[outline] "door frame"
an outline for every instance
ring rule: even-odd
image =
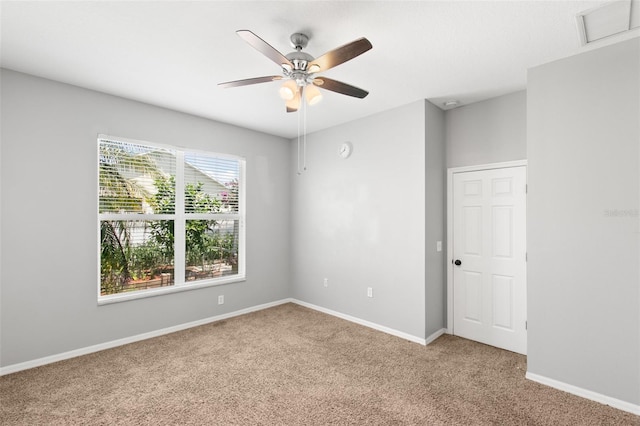
[[[446,264],[447,284],[447,319],[446,332],[453,335],[453,264],[452,266],[453,257],[453,175],[457,173],[507,168],[524,166],[526,168],[528,164],[527,160],[521,160],[460,167],[447,168],[447,256]]]

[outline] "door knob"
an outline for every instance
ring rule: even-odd
[[[460,261],[462,260],[456,259],[454,262],[454,263],[456,266],[460,266],[462,262]]]

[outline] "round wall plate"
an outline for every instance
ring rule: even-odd
[[[348,158],[351,154],[353,150],[353,145],[349,142],[345,142],[340,145],[339,153],[340,157],[344,159]]]

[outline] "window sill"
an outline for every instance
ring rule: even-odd
[[[102,296],[98,296],[97,305],[104,305],[158,296],[168,294],[204,288],[245,281],[246,277],[243,275],[233,275],[235,276],[199,281],[201,282],[169,286],[155,289],[143,290],[134,292],[117,294]]]

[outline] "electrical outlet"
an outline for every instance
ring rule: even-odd
[[[372,287],[368,287],[367,290],[367,296],[371,298],[373,298],[373,291]]]
[[[218,303],[219,305],[224,304],[224,295],[219,295],[218,298]]]
[[[324,278],[323,283],[324,287],[328,287],[328,278]]]

